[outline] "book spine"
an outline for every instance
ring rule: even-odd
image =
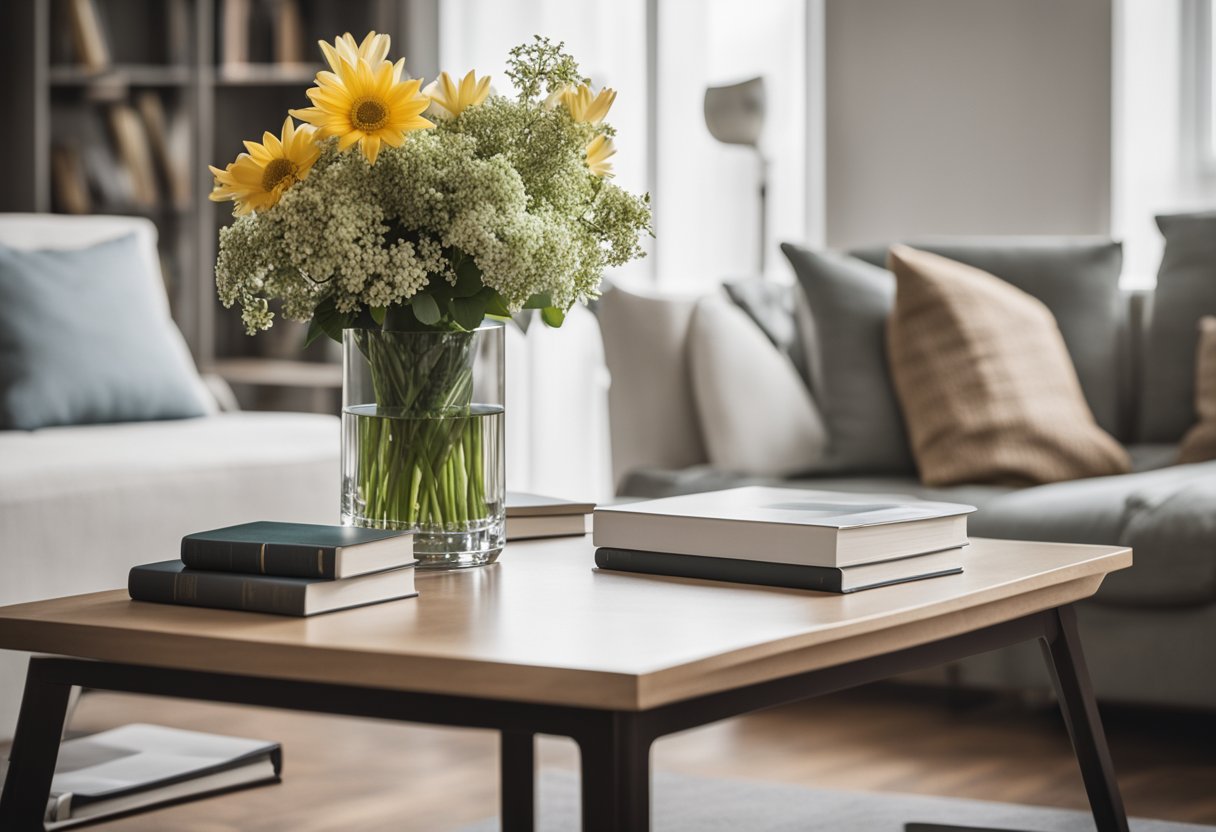
[[[213,572],[169,572],[135,567],[129,573],[128,588],[131,599],[151,602],[300,616],[305,614],[305,583],[262,576],[246,576]]]
[[[332,547],[318,547],[305,545],[209,540],[187,536],[182,539],[181,559],[187,568],[215,572],[235,572],[259,575],[332,579],[336,578],[336,549]]]
[[[841,593],[842,589],[842,572],[838,568],[765,562],[701,556],[684,555],[601,547],[596,550],[595,560],[597,568],[669,576]]]

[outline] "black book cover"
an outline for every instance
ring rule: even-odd
[[[133,567],[129,572],[128,589],[130,597],[134,600],[295,616],[307,615],[307,589],[312,584],[333,582],[326,579],[248,575],[187,569],[181,561],[166,561]],[[367,602],[372,603],[417,595],[417,592],[404,593]]]
[[[960,568],[942,570],[881,581],[843,589],[845,571],[840,568],[765,562],[748,560],[674,554],[601,547],[596,550],[595,561],[597,568],[669,576],[838,593],[844,593],[961,572]]]
[[[353,527],[262,521],[191,534],[182,539],[181,560],[190,569],[290,577],[335,579],[336,575],[336,553],[338,549],[405,535],[410,532]]]

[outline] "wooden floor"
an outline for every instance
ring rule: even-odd
[[[882,686],[858,690],[726,722],[660,740],[655,746],[654,767],[689,774],[777,781],[840,789],[910,792],[1085,809],[1082,787],[1060,719],[1050,708],[1031,709],[1008,700],[980,697],[959,704],[908,686]],[[136,720],[276,740],[284,744],[285,782],[91,827],[101,830],[224,832],[231,830],[443,830],[493,815],[497,804],[496,736],[490,732],[434,728],[95,692],[83,697],[72,721],[72,732],[92,732]],[[1105,715],[1112,752],[1129,811],[1138,816],[1216,824],[1216,717],[1119,711]],[[540,745],[540,765],[575,768],[578,752],[570,741],[544,737]]]

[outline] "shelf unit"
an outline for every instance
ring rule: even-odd
[[[213,276],[219,228],[231,221],[230,206],[207,200],[212,183],[207,164],[224,165],[243,150],[241,142],[278,128],[290,107],[308,106],[305,94],[318,70],[316,40],[350,31],[358,37],[370,29],[391,34],[394,56],[405,56],[411,75],[434,78],[438,61],[438,0],[288,0],[298,16],[304,62],[274,63],[269,48],[284,0],[17,0],[0,3],[0,70],[14,80],[15,118],[0,134],[0,155],[6,167],[6,187],[0,190],[0,211],[61,211],[52,174],[52,149],[71,141],[98,159],[103,143],[118,164],[109,117],[111,109],[153,94],[185,137],[177,163],[188,180],[188,199],[168,200],[166,175],[157,173],[161,199],[158,205],[106,201],[94,181],[89,184],[93,212],[146,216],[157,223],[171,307],[201,369],[238,374],[234,381],[249,387],[332,388],[335,367],[313,370],[299,362],[332,362],[335,354],[322,343],[304,350],[302,326],[277,326],[253,339],[245,335],[236,310],[223,310],[216,301]],[[72,48],[69,5],[81,1],[96,9],[111,59],[101,69],[86,68]],[[251,29],[247,63],[224,64],[223,25],[228,2],[251,10],[260,29]],[[274,396],[258,395],[259,407]]]

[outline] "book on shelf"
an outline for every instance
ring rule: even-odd
[[[724,558],[606,548],[596,549],[595,562],[597,567],[609,570],[839,593],[847,593],[963,572],[960,547],[937,552],[844,567],[830,567],[782,563],[773,563],[735,558]]]
[[[128,591],[132,600],[295,616],[308,616],[417,596],[414,582],[414,564],[339,580],[320,578],[283,577],[189,569],[179,559],[133,567],[128,575]]]
[[[590,530],[591,513],[595,508],[595,503],[572,501],[521,492],[508,492],[506,496],[506,537],[508,541],[515,540],[584,535]]]
[[[110,53],[95,0],[68,0],[67,8],[74,52],[78,61],[89,70],[97,71],[107,68],[110,63]]]
[[[132,187],[132,203],[136,208],[155,209],[159,202],[159,194],[148,135],[145,125],[131,105],[124,102],[109,104],[107,110],[112,138],[118,160],[125,169],[130,179]]]
[[[92,206],[87,175],[79,148],[75,145],[59,144],[52,147],[51,158],[51,169],[56,211],[72,214],[89,214],[92,210]]]
[[[594,512],[594,544],[598,547],[837,568],[957,548],[967,543],[966,517],[976,509],[967,505],[869,495],[755,486],[599,507]]]
[[[251,0],[223,0],[221,8],[220,35],[221,63],[225,66],[239,66],[249,63],[249,31],[251,11]]]
[[[279,782],[283,755],[279,743],[202,733],[148,724],[130,724],[88,736],[65,740],[60,746],[44,820],[46,830],[56,830],[138,810],[265,783]]]
[[[413,564],[413,534],[408,531],[382,530],[356,527],[263,521],[258,521],[186,535],[181,541],[181,560],[187,569],[321,579],[343,579]]]
[[[274,59],[276,63],[284,65],[300,64],[305,61],[304,47],[305,35],[302,9],[299,0],[273,0],[272,7],[274,26]]]
[[[180,115],[170,120],[166,113],[161,96],[156,91],[146,90],[136,96],[135,105],[144,125],[152,158],[155,162],[170,202],[175,208],[182,209],[189,207],[191,195],[190,174],[188,166],[189,144],[188,123]]]

